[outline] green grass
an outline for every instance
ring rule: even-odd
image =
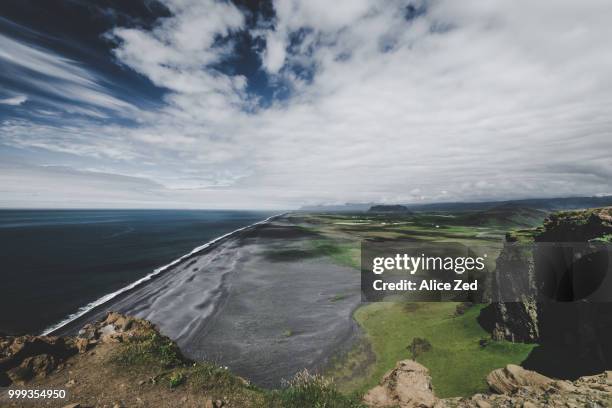
[[[490,371],[510,363],[521,363],[535,346],[531,345],[489,341],[485,347],[480,346],[479,341],[491,336],[476,322],[481,306],[473,306],[463,315],[455,316],[456,303],[428,303],[412,304],[409,308],[403,303],[374,303],[359,308],[353,316],[366,333],[365,340],[344,356],[338,356],[326,374],[337,379],[339,388],[346,393],[363,393],[377,384],[385,373],[394,367],[397,361],[411,357],[409,346],[415,337],[425,339],[432,345],[432,349],[419,355],[416,359],[429,369],[436,394],[441,397],[466,396],[487,390],[486,376]],[[360,260],[360,241],[367,238],[406,239],[417,242],[456,242],[488,254],[487,268],[492,271],[495,267],[495,260],[502,247],[504,234],[508,231],[508,225],[498,225],[492,222],[486,225],[470,224],[464,214],[428,214],[422,213],[399,217],[395,216],[377,217],[367,214],[351,215],[307,215],[301,219],[322,238],[312,243],[319,255],[330,257],[334,262],[358,268]],[[519,240],[529,239],[537,230],[524,230],[514,233]]]
[[[358,396],[349,396],[342,394],[330,380],[318,375],[313,375],[304,370],[296,375],[284,388],[268,392],[266,396],[266,407],[299,408],[367,408],[361,402]]]
[[[484,348],[479,345],[479,339],[490,337],[488,333],[475,321],[482,306],[474,306],[461,316],[455,316],[456,303],[447,303],[373,303],[358,309],[354,316],[356,320],[366,332],[366,337],[375,356],[375,362],[360,376],[354,377],[340,385],[344,391],[364,392],[377,384],[384,374],[400,360],[410,358],[409,346],[415,337],[423,338],[430,342],[432,347],[431,351],[422,353],[416,360],[429,369],[436,395],[440,397],[465,396],[488,390],[484,377],[491,371],[510,363],[518,364],[525,359],[534,346],[507,342],[491,342]],[[337,367],[327,374],[332,376]],[[352,364],[349,360],[344,364]]]
[[[595,238],[590,240],[592,242],[608,243],[612,243],[612,234],[607,234],[600,237]]]
[[[338,302],[343,300],[347,298],[349,296],[346,294],[337,294],[330,298],[330,302]]]
[[[360,268],[360,247],[358,242],[339,242],[329,239],[322,239],[320,240],[313,240],[312,243],[314,251],[321,255],[330,257],[336,263],[358,269]]]
[[[177,345],[168,338],[155,333],[150,334],[150,335],[138,338],[133,338],[130,342],[124,343],[117,354],[113,356],[112,361],[119,365],[129,367],[147,366],[162,369],[180,366],[185,362]]]
[[[198,362],[189,367],[188,373],[189,385],[195,388],[205,390],[224,390],[228,392],[242,388],[246,385],[244,381],[233,374],[228,369],[206,362]]]
[[[173,371],[169,376],[169,384],[171,388],[173,388],[177,387],[182,384],[185,380],[185,378],[184,374],[180,371]]]

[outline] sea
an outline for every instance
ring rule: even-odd
[[[163,273],[164,267],[181,257],[217,238],[272,216],[273,212],[220,210],[0,210],[0,334],[39,334],[128,286],[157,273]]]

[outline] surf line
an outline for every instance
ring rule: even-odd
[[[75,320],[81,317],[91,310],[111,300],[121,294],[135,288],[145,282],[150,280],[158,275],[188,258],[215,244],[240,232],[258,225],[267,223],[274,219],[287,214],[288,213],[281,213],[269,217],[260,221],[235,230],[213,239],[202,245],[195,248],[188,253],[163,266],[157,268],[152,272],[140,279],[114,292],[107,294],[92,302],[80,308],[74,313],[71,314],[58,323],[45,329],[40,335],[48,335]]]

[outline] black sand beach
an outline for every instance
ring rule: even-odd
[[[270,387],[278,386],[282,379],[288,379],[302,369],[316,370],[324,366],[331,355],[350,346],[358,333],[358,328],[350,315],[360,300],[359,273],[351,268],[334,264],[329,259],[313,253],[310,241],[318,236],[291,224],[286,218],[281,217],[267,223],[247,228],[174,266],[150,281],[117,297],[52,333],[58,335],[75,334],[85,323],[97,319],[109,311],[117,311],[147,319],[158,325],[162,332],[177,341],[185,355],[195,360],[208,360],[227,367],[258,385]]]

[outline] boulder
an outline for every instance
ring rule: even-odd
[[[97,343],[113,343],[126,341],[133,337],[148,335],[156,330],[153,324],[145,320],[126,316],[116,312],[109,312],[103,320],[85,326],[80,330],[76,340],[80,350],[86,350]]]
[[[122,342],[138,336],[147,336],[157,332],[154,325],[148,321],[127,316],[112,311],[101,321],[87,325],[80,330],[78,337],[34,336],[30,335],[20,336],[0,336],[0,386],[7,386],[14,382],[22,384],[36,377],[44,377],[59,366],[68,358],[78,353],[85,353],[98,344]]]
[[[50,336],[6,336],[0,338],[0,385],[5,386],[15,383],[23,384],[36,377],[45,377],[59,366],[64,360],[77,353],[77,347],[73,339]]]
[[[22,361],[20,365],[11,369],[6,372],[9,378],[13,383],[22,384],[36,377],[43,378],[53,371],[57,366],[57,362],[54,357],[46,354],[43,354],[31,357],[28,357]]]
[[[397,363],[396,367],[392,370],[385,374],[379,385],[369,391],[364,397],[364,402],[371,407],[381,408],[388,407],[411,408],[430,408],[434,406],[436,402],[431,383],[431,379],[427,368],[412,360],[404,360]]]
[[[497,369],[491,372],[487,377],[487,382],[492,391],[501,394],[511,394],[517,391],[522,387],[529,387],[534,390],[543,392],[549,388],[553,384],[554,380],[536,372],[525,369],[517,365],[510,364],[503,368]]]

